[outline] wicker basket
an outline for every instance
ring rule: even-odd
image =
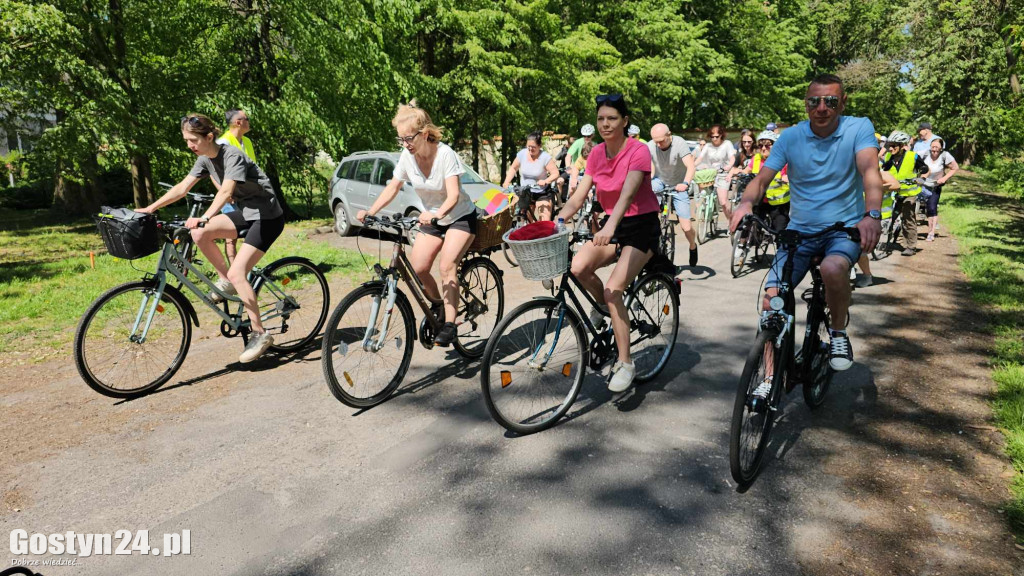
[[[492,215],[483,217],[478,219],[476,235],[468,250],[480,252],[501,244],[503,235],[512,228],[512,213],[511,204],[508,207]]]
[[[568,230],[546,237],[532,240],[518,241],[509,239],[512,229],[504,234],[503,239],[512,249],[524,277],[529,280],[540,281],[551,279],[561,275],[568,269],[569,238],[572,233]]]

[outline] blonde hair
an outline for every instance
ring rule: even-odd
[[[441,128],[435,125],[427,112],[418,106],[415,99],[406,104],[400,104],[392,121],[392,126],[397,129],[401,125],[412,125],[419,132],[426,132],[428,140],[432,142],[437,142],[441,140],[442,136],[442,132]]]

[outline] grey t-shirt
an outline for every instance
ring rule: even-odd
[[[240,150],[230,145],[222,144],[216,157],[199,156],[190,173],[191,176],[198,178],[210,177],[219,188],[225,180],[234,180],[236,184],[233,195],[233,201],[242,211],[243,218],[249,221],[274,219],[284,214],[267,175]]]
[[[686,175],[686,167],[683,160],[686,156],[692,154],[689,146],[682,137],[673,135],[670,147],[666,150],[662,150],[654,141],[649,141],[647,145],[650,151],[655,170],[653,176],[662,180],[668,188],[672,188],[683,182]]]
[[[545,178],[548,174],[546,167],[552,160],[551,156],[546,152],[542,151],[537,160],[531,160],[529,152],[525,147],[517,153],[517,158],[520,163],[520,184],[524,186],[536,184],[538,180]]]

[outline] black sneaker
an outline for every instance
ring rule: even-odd
[[[435,338],[434,344],[441,347],[447,347],[452,343],[456,336],[456,327],[454,323],[450,322],[446,322],[441,329]]]
[[[697,266],[698,260],[698,248],[695,247],[689,250],[689,267],[693,267]]]
[[[832,332],[830,345],[829,362],[832,369],[836,371],[846,371],[853,363],[853,354],[851,345],[848,336],[844,333]]]

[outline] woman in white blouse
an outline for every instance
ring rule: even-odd
[[[938,217],[937,209],[943,185],[959,170],[959,166],[951,154],[944,150],[944,141],[937,137],[930,144],[930,154],[923,159],[928,168],[929,172],[924,182],[924,187],[932,194],[926,199],[925,211],[929,226],[929,231],[926,239],[929,243],[934,240]]]
[[[461,185],[460,176],[465,171],[455,152],[445,144],[441,143],[442,132],[432,121],[426,111],[418,107],[415,100],[406,105],[400,105],[392,123],[397,133],[397,141],[403,148],[392,179],[369,210],[359,211],[356,217],[361,223],[367,215],[372,216],[392,202],[405,182],[410,183],[426,208],[420,215],[420,233],[415,240],[410,256],[410,261],[428,296],[434,300],[442,299],[445,322],[435,339],[435,345],[449,346],[456,336],[455,320],[458,298],[457,267],[475,236],[477,224],[475,207]],[[440,292],[430,270],[439,253],[442,286]],[[437,225],[430,223],[437,218]]]
[[[728,191],[731,179],[729,171],[735,163],[736,150],[731,141],[727,140],[724,126],[717,124],[711,127],[707,134],[709,141],[699,152],[696,159],[696,169],[716,169],[718,173],[714,181],[714,185],[722,212],[727,219],[731,219],[731,205],[728,200]]]

